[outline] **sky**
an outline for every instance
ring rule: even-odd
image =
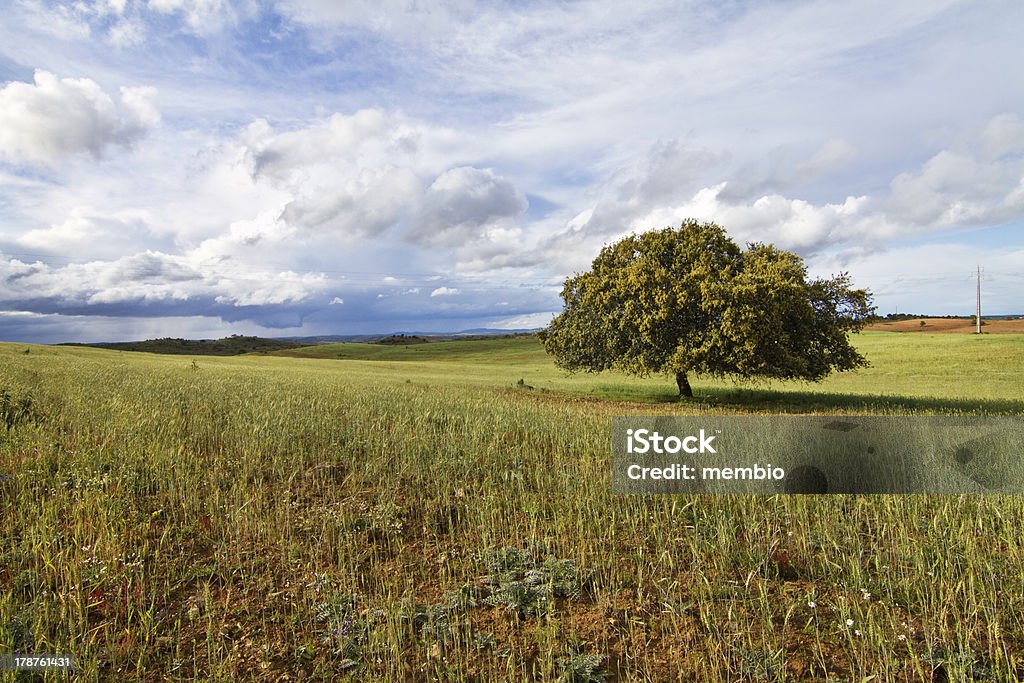
[[[567,275],[586,270],[601,248],[630,233],[672,226],[690,217],[720,223],[737,243],[769,242],[802,255],[812,277],[849,272],[857,286],[871,289],[880,313],[973,314],[979,264],[986,314],[1024,314],[1024,2],[828,1],[513,2],[382,0],[0,0],[0,340],[43,343],[241,335],[284,336],[534,328],[561,310],[560,287]]]

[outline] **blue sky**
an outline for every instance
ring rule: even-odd
[[[0,31],[0,340],[45,342],[256,334],[272,336],[539,326],[560,309],[560,282],[569,274],[586,268],[602,246],[633,231],[665,227],[690,216],[718,221],[738,241],[770,241],[801,254],[815,276],[850,271],[858,285],[873,289],[880,311],[968,314],[974,310],[973,269],[984,266],[985,309],[992,314],[1024,313],[1024,47],[1024,5],[1018,2],[689,2],[451,3],[217,0],[15,0],[6,4]]]

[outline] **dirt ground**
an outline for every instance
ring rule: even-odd
[[[974,333],[976,329],[975,319],[960,318],[956,319],[936,318],[918,318],[916,319],[878,323],[864,328],[873,331],[905,332],[948,333]],[[1024,318],[1004,319],[983,319],[983,333],[999,334],[1004,333],[1024,333]]]

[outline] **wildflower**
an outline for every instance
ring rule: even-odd
[[[906,637],[904,634],[900,634],[897,636],[897,640],[901,642],[905,642],[906,641]]]
[[[854,631],[855,636],[859,637],[862,635],[861,631],[857,630]]]
[[[849,619],[849,617],[846,621],[847,628],[848,627],[852,627],[854,624],[855,623],[853,619]]]
[[[812,600],[807,601],[807,606],[812,609],[816,609],[816,602]]]

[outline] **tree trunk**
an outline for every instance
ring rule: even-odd
[[[677,371],[676,374],[676,380],[679,391],[679,397],[693,398],[693,393],[691,387],[688,381],[686,373]]]

